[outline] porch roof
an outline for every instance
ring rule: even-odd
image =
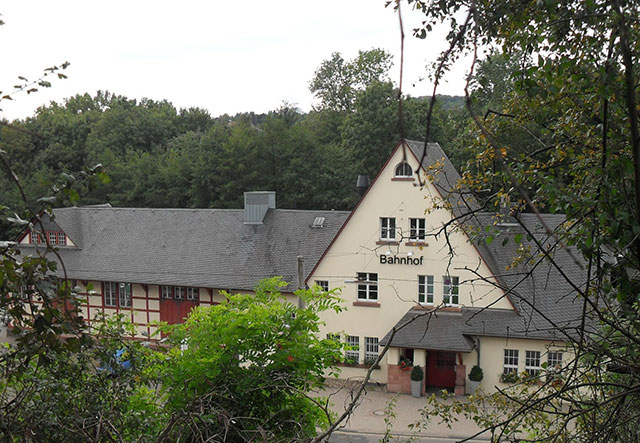
[[[394,327],[398,329],[392,341],[392,346],[419,349],[425,349],[460,352],[471,352],[474,346],[472,340],[464,335],[465,319],[461,312],[453,312],[409,310]],[[391,331],[381,340],[380,345],[386,345],[391,335]]]

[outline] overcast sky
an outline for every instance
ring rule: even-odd
[[[80,93],[104,90],[134,98],[166,99],[178,107],[199,107],[207,109],[213,116],[249,111],[264,112],[278,108],[285,101],[296,104],[304,111],[308,111],[314,102],[308,84],[318,66],[336,50],[351,59],[360,50],[383,48],[394,54],[393,81],[398,82],[400,44],[398,18],[392,8],[384,8],[385,0],[324,0],[312,2],[301,0],[263,1],[160,1],[122,0],[101,1],[4,0],[0,2],[0,12],[5,25],[0,27],[0,44],[2,48],[2,67],[0,71],[0,91],[10,92],[19,75],[33,79],[47,67],[69,61],[68,80],[54,81],[51,89],[31,95],[21,94],[15,96],[15,101],[2,101],[0,116],[10,120],[30,116],[41,105]],[[420,16],[405,6],[405,92],[415,96],[430,94],[432,86],[423,78],[425,62],[433,60],[444,45],[441,33],[426,40],[416,40],[410,31],[420,21]],[[439,89],[440,93],[462,95],[464,67],[460,66]]]

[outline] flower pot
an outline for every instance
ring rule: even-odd
[[[411,392],[413,397],[421,397],[422,395],[422,381],[417,381],[411,380]]]
[[[474,395],[481,382],[479,381],[474,381],[470,380],[469,383],[469,393],[470,395]]]

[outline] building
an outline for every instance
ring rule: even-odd
[[[358,377],[390,337],[390,331],[407,323],[393,338],[386,360],[373,374],[374,381],[387,384],[390,391],[410,392],[409,373],[403,370],[407,362],[425,368],[425,387],[453,388],[460,395],[466,390],[469,369],[477,363],[484,371],[482,386],[486,389],[501,385],[504,375],[512,372],[537,374],[545,361],[553,367],[571,358],[571,350],[566,347],[568,329],[581,320],[582,304],[575,303],[573,291],[555,268],[539,259],[513,267],[519,245],[512,239],[523,230],[508,217],[496,222],[495,214],[478,211],[477,203],[452,191],[460,177],[438,144],[430,144],[421,165],[424,144],[410,141],[405,146],[399,144],[312,271],[308,283],[317,282],[328,288],[343,287],[342,295],[348,308],[343,314],[325,316],[327,334],[341,333],[354,348],[344,356],[356,364],[342,368],[345,377]],[[522,214],[519,219],[542,244],[551,240],[533,214]],[[562,250],[556,256],[564,271],[579,281],[584,270]],[[489,245],[486,241],[471,241],[467,227],[484,229],[488,225],[498,239]],[[543,215],[545,224],[553,229],[564,221],[563,215]],[[415,173],[419,169],[430,176],[421,187]],[[444,232],[442,227],[453,219],[454,223]],[[513,240],[503,245],[502,240],[508,236]]]
[[[308,211],[276,209],[274,192],[247,192],[245,196],[245,208],[240,210],[202,209],[160,209],[114,208],[108,205],[54,209],[54,220],[43,215],[44,232],[24,232],[19,241],[23,253],[33,253],[35,248],[42,247],[45,234],[50,243],[57,246],[68,276],[88,300],[83,313],[90,325],[98,313],[126,313],[137,328],[139,337],[152,337],[156,331],[153,322],[164,321],[171,323],[180,322],[194,305],[212,305],[225,299],[220,291],[250,293],[258,281],[266,277],[279,276],[292,284],[282,289],[286,298],[293,298],[293,292],[317,261],[348,215],[345,211]],[[298,276],[299,256],[304,258],[302,276]],[[58,266],[57,277],[63,277],[62,268]]]
[[[293,290],[304,281],[328,289],[340,288],[348,310],[339,314],[325,312],[323,334],[342,337],[351,347],[345,354],[342,377],[362,377],[368,364],[376,358],[382,346],[391,341],[387,357],[373,373],[374,381],[386,384],[390,391],[409,392],[409,364],[423,367],[426,375],[423,387],[447,387],[462,395],[468,388],[468,371],[477,363],[484,371],[483,387],[490,390],[515,372],[539,373],[544,361],[553,366],[568,362],[572,355],[567,346],[567,330],[581,318],[581,306],[557,269],[540,259],[513,265],[519,246],[513,239],[522,234],[522,228],[507,217],[495,223],[495,214],[482,212],[475,202],[452,191],[459,176],[438,144],[430,144],[423,159],[423,142],[399,143],[352,212],[276,210],[274,192],[245,193],[245,210],[136,209],[114,208],[108,206],[55,209],[55,220],[45,220],[45,233],[25,232],[19,242],[25,252],[38,246],[42,235],[58,245],[68,273],[87,293],[86,319],[94,319],[96,312],[126,312],[137,326],[140,337],[154,334],[153,321],[179,322],[193,305],[222,302],[219,290],[248,292],[262,278],[280,274],[290,283],[285,296],[291,300]],[[543,243],[550,240],[536,217],[525,213],[519,217],[532,236]],[[561,250],[555,253],[565,273],[578,278],[585,272]],[[490,228],[499,241],[471,240],[469,228]],[[552,229],[564,222],[563,216],[545,215],[543,221]],[[298,256],[304,256],[304,269],[299,272]],[[419,184],[416,171],[428,179]],[[503,246],[502,238],[513,240]]]

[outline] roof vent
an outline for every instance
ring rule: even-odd
[[[263,224],[263,221],[268,209],[274,209],[276,204],[275,195],[276,195],[275,191],[253,191],[244,193],[244,224]]]
[[[319,217],[315,217],[312,226],[312,228],[322,228],[324,227],[325,217],[321,216],[317,216]]]

